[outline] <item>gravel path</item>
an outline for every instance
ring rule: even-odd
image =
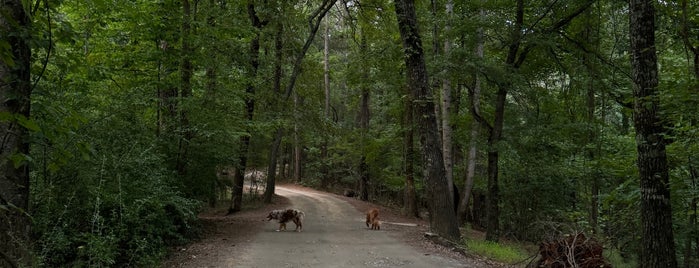
[[[403,217],[389,209],[353,199],[293,185],[283,185],[276,188],[276,197],[273,204],[229,216],[223,216],[224,211],[216,211],[209,215],[201,215],[207,231],[202,240],[178,249],[165,263],[163,267],[364,267],[503,267],[501,265],[475,257],[467,257],[431,243],[422,237],[427,228],[424,221]],[[303,232],[293,232],[295,225],[288,222],[286,232],[277,232],[278,224],[274,221],[267,222],[264,218],[269,210],[291,207],[303,210],[306,214]],[[367,229],[364,222],[365,212],[370,207],[380,208],[380,218],[384,223],[379,231]]]

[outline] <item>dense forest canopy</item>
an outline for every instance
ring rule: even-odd
[[[485,231],[487,240],[514,239],[533,242],[580,231],[599,240],[628,263],[645,267],[699,266],[699,227],[697,222],[699,194],[699,4],[692,1],[604,1],[511,0],[489,1],[436,0],[426,1],[348,0],[263,1],[189,0],[81,0],[1,0],[0,7],[0,127],[3,140],[0,155],[0,266],[156,266],[171,246],[184,243],[197,236],[197,213],[206,207],[226,204],[231,214],[241,210],[252,197],[243,187],[247,173],[261,171],[267,188],[264,200],[270,202],[276,182],[292,182],[356,196],[361,199],[402,207],[406,215],[429,215],[436,233],[458,241],[457,225]]]

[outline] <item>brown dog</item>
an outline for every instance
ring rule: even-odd
[[[378,209],[375,208],[371,209],[367,212],[366,221],[366,226],[371,228],[373,230],[380,230],[380,221],[378,220],[378,216],[379,212]]]
[[[280,227],[277,231],[286,231],[286,223],[289,221],[293,221],[297,227],[295,231],[300,232],[303,230],[303,220],[305,213],[299,210],[295,209],[288,209],[284,210],[274,210],[270,212],[267,217],[267,221],[274,219],[279,221]]]

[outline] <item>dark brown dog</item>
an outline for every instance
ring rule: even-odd
[[[285,210],[274,210],[270,212],[267,217],[268,222],[273,219],[277,219],[280,225],[278,231],[286,231],[286,222],[293,221],[296,226],[295,231],[300,232],[303,230],[303,221],[305,213],[299,210],[295,209],[287,209]]]
[[[367,213],[366,220],[366,226],[371,228],[373,230],[380,230],[380,222],[378,219],[379,212],[378,209],[374,208],[370,209]]]

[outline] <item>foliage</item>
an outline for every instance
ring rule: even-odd
[[[289,174],[294,166],[294,150],[301,150],[301,184],[320,186],[324,181],[335,190],[357,189],[361,158],[368,164],[370,200],[402,205],[406,163],[405,132],[413,127],[405,124],[405,65],[391,0],[343,1],[328,14],[331,116],[324,115],[322,34],[317,35],[301,65],[303,70],[289,99],[274,90],[277,26],[281,26],[281,88],[286,85],[294,61],[308,34],[308,17],[316,1],[256,1],[256,11],[265,25],[258,30],[251,26],[245,1],[194,1],[190,52],[182,50],[182,9],[180,1],[47,1],[34,8],[31,118],[16,117],[21,125],[31,131],[31,155],[16,160],[31,162],[31,212],[39,266],[155,266],[168,247],[196,235],[196,213],[205,203],[214,204],[229,188],[230,180],[218,176],[222,170],[238,165],[240,136],[251,135],[247,168],[264,169],[269,163],[269,145],[277,128],[284,131],[278,167]],[[566,1],[524,1],[525,36],[519,40],[528,53],[516,71],[505,65],[516,1],[454,1],[454,15],[445,17],[445,1],[437,0],[433,11],[429,1],[416,3],[430,77],[435,80],[447,77],[453,81],[454,168],[456,185],[462,190],[472,121],[470,93],[477,74],[482,82],[480,109],[487,121],[494,117],[496,92],[503,83],[511,84],[506,100],[503,140],[495,146],[500,154],[501,233],[510,238],[536,242],[559,231],[579,230],[593,234],[625,262],[634,258],[639,248],[639,191],[634,130],[632,125],[627,4],[617,1],[598,1],[560,30],[545,32],[574,6]],[[699,192],[696,175],[699,148],[697,127],[699,78],[694,73],[694,52],[688,45],[697,46],[697,4],[688,2],[686,22],[680,3],[658,2],[658,53],[662,116],[667,132],[674,228],[678,253],[696,248],[699,235],[692,219]],[[475,188],[484,193],[487,162],[486,129],[481,129],[478,145]],[[358,122],[362,88],[370,89],[370,129],[361,131]],[[192,96],[181,95],[181,59],[192,59]],[[250,39],[260,33],[258,76],[249,78]],[[502,253],[515,262],[517,253],[492,244],[468,240],[469,248]],[[413,158],[419,201],[426,199],[419,156]],[[245,100],[253,97],[256,105],[253,121],[243,120]],[[451,39],[451,51],[446,56],[432,45]],[[8,43],[0,40],[0,58],[9,62]],[[473,53],[478,41],[484,44],[483,59]],[[248,84],[256,85],[255,94],[244,92]],[[688,42],[683,42],[681,28],[687,26]],[[475,34],[481,28],[485,36],[480,41]],[[593,222],[592,211],[599,211],[597,222]],[[486,214],[473,204],[476,215]]]
[[[520,264],[524,262],[530,257],[528,253],[521,248],[514,245],[509,245],[497,243],[494,242],[476,239],[470,239],[465,242],[466,246],[469,251],[481,256],[484,256],[490,259],[501,263],[514,264]]]

